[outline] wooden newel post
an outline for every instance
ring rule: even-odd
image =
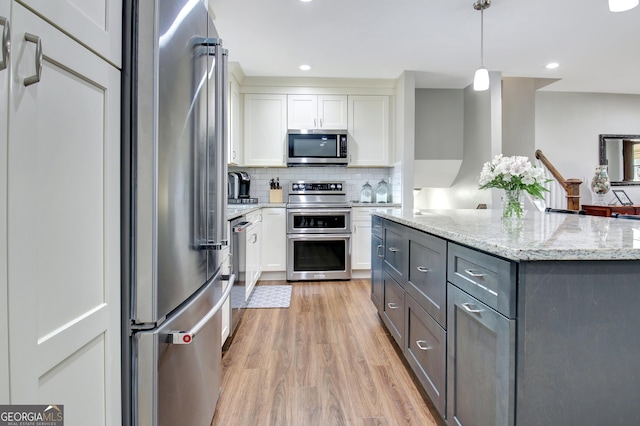
[[[544,155],[541,150],[536,150],[535,157],[540,160],[565,190],[567,194],[566,196],[567,200],[567,209],[572,210],[580,210],[580,186],[582,182],[580,179],[573,178],[565,180],[559,172]]]
[[[567,208],[570,210],[580,210],[580,185],[582,184],[582,180],[574,178],[566,179],[564,186],[566,190],[567,194],[566,196],[567,200]]]

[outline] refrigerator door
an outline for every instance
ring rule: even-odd
[[[134,182],[135,284],[132,288],[132,318],[135,323],[154,323],[161,320],[207,281],[207,252],[199,244],[206,239],[206,176],[205,172],[207,141],[207,44],[208,14],[201,2],[156,0],[138,2],[136,81],[136,137]]]
[[[137,412],[133,414],[138,426],[169,426],[182,425],[207,426],[211,424],[220,391],[221,369],[221,306],[228,296],[229,290],[222,294],[223,278],[218,274],[197,293],[193,299],[175,313],[168,317],[161,327],[153,331],[138,333],[133,339],[132,345],[134,350],[134,394],[137,399]],[[172,343],[174,334],[181,344]],[[232,288],[232,282],[226,288]],[[198,327],[194,333],[188,333]]]

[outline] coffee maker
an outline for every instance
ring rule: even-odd
[[[241,172],[228,172],[228,198],[233,200],[244,199],[250,199],[250,175],[246,172],[239,171]]]

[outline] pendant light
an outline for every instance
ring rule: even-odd
[[[629,10],[639,5],[640,0],[609,0],[609,8],[611,12],[621,12]]]
[[[481,14],[481,63],[480,68],[477,69],[474,76],[474,91],[485,91],[489,89],[489,75],[488,70],[484,67],[483,58],[484,54],[483,50],[484,46],[483,37],[484,30],[483,29],[483,15],[484,9],[489,8],[491,3],[490,0],[477,0],[474,4],[474,10],[480,10]]]

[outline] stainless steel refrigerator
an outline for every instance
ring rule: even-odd
[[[225,151],[226,55],[214,26],[201,0],[125,0],[125,23],[123,83],[123,300],[123,425],[210,425],[220,391],[221,363],[221,309],[233,284],[233,277],[221,275],[221,250],[226,244],[226,196],[227,176]]]

